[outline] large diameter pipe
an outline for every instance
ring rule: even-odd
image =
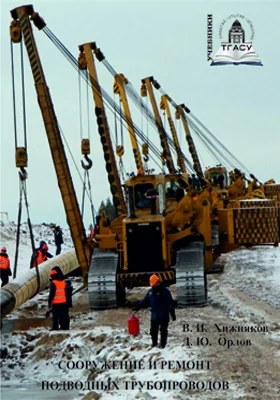
[[[14,309],[18,307],[34,296],[38,291],[38,284],[36,271],[34,267],[22,276],[15,279],[0,289],[0,296],[1,318],[5,317],[9,313]],[[70,250],[50,259],[39,265],[40,285],[39,292],[45,289],[49,284],[49,274],[51,269],[55,266],[59,266],[65,276],[74,270],[79,266],[76,255],[75,250]]]

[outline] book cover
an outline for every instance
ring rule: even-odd
[[[122,144],[126,151],[122,159],[124,180],[137,173],[126,120],[119,120],[119,95],[113,91],[116,74],[123,73],[129,81],[127,92],[132,121],[149,139],[160,156],[162,151],[157,126],[146,117],[153,114],[149,96],[139,99],[143,78],[154,76],[162,87],[154,93],[159,108],[161,95],[169,95],[178,105],[183,103],[190,108],[190,130],[203,169],[215,165],[217,174],[210,177],[220,185],[220,160],[226,156],[227,165],[232,166],[237,158],[262,182],[275,178],[270,187],[271,198],[276,195],[280,180],[279,150],[280,146],[278,94],[280,90],[278,43],[280,39],[279,24],[280,2],[249,2],[141,1],[52,1],[42,0],[35,3],[30,20],[45,76],[66,148],[75,189],[82,210],[82,196],[91,185],[96,215],[107,206],[106,198],[111,197],[106,168],[111,168],[104,155],[99,116],[88,82],[89,75],[75,69],[81,46],[94,41],[106,58],[101,63],[93,53],[105,102],[108,123],[115,147]],[[73,287],[73,305],[70,309],[70,330],[50,331],[52,314],[47,318],[49,287],[34,296],[29,292],[30,260],[32,249],[24,202],[16,279],[10,277],[9,285],[17,291],[17,304],[12,291],[4,287],[0,289],[0,296],[3,300],[0,354],[1,375],[0,384],[0,398],[4,400],[90,400],[94,399],[109,400],[275,400],[280,398],[279,378],[280,374],[280,246],[243,246],[223,254],[219,261],[224,268],[222,273],[200,275],[200,283],[207,282],[208,302],[203,306],[176,306],[176,321],[169,319],[167,345],[152,347],[150,309],[138,310],[140,329],[139,335],[129,334],[128,327],[133,303],[144,298],[150,287],[129,287],[126,291],[126,306],[97,310],[90,309],[88,287],[83,287],[83,277],[71,276]],[[24,108],[26,112],[28,167],[27,188],[30,220],[36,246],[43,238],[53,255],[56,249],[50,223],[59,223],[65,233],[62,253],[45,262],[68,263],[68,252],[75,253],[40,108],[45,108],[46,101],[38,104],[32,72],[34,68],[34,52],[29,62],[27,51],[33,48],[32,41],[11,44],[9,25],[15,21],[9,12],[25,2],[4,0],[2,4],[1,45],[3,53],[1,68],[1,163],[0,248],[6,246],[14,272],[20,195],[18,169],[15,164],[15,121],[17,121],[17,146],[24,146]],[[140,234],[134,242],[140,249],[134,258],[145,270],[158,251],[144,245],[158,239],[163,241],[172,234]],[[182,122],[175,118],[175,108],[169,103],[182,152],[188,157],[187,172],[192,172],[193,159]],[[242,227],[253,220],[271,232],[279,218],[279,212],[271,207],[271,218],[265,222],[252,213],[248,219],[239,219],[238,236],[242,235]],[[82,170],[80,138],[89,137],[93,164],[90,170]],[[185,207],[178,225],[191,208],[198,218],[208,212],[211,192],[206,187],[203,208],[193,204]],[[147,168],[167,179],[162,172],[162,161],[149,149],[151,158],[146,161]],[[85,196],[83,222],[86,229],[92,222],[91,200]],[[195,258],[201,263],[205,247],[200,246],[200,252],[184,258],[189,266]],[[161,108],[163,124],[171,137],[167,111]],[[38,20],[37,11],[48,25],[39,31],[34,24]],[[173,299],[177,300],[180,287],[177,283],[169,286]],[[217,242],[218,225],[213,224],[208,236]],[[217,65],[240,65],[240,68],[209,68],[212,61]],[[123,260],[123,247],[119,246],[120,229],[116,235],[118,253]],[[263,68],[250,68],[246,62],[263,62]],[[90,177],[90,185],[81,184],[79,174]],[[214,137],[218,138],[223,147],[210,145]],[[181,283],[184,277],[192,283],[192,275],[181,273]],[[109,288],[118,288],[114,274]],[[25,103],[22,93],[24,71],[26,96]],[[12,54],[14,67],[15,88],[13,97]],[[28,28],[29,20],[20,18],[24,29]],[[50,279],[46,267],[42,265],[45,280]],[[41,84],[35,84],[42,94],[46,92]],[[203,224],[199,222],[193,227],[195,233]],[[228,234],[222,231],[221,240],[225,241]],[[158,189],[160,196],[165,189],[163,184]],[[159,257],[156,267],[164,267]],[[229,223],[224,217],[222,229]],[[23,293],[30,298],[23,303]],[[173,235],[182,238],[180,230]],[[225,51],[221,52],[220,45],[226,45]],[[111,235],[104,239],[111,244]],[[78,174],[74,164],[81,166]],[[176,164],[175,153],[172,148],[172,156]],[[213,249],[213,256],[217,256],[217,248]]]

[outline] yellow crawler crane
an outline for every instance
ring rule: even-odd
[[[47,136],[60,191],[72,238],[75,248],[78,261],[82,271],[85,285],[87,285],[87,276],[91,250],[87,242],[86,234],[70,172],[55,112],[44,74],[38,51],[31,26],[30,19],[39,30],[43,29],[46,25],[43,19],[34,10],[32,5],[25,5],[12,10],[11,15],[13,19],[10,26],[10,32],[12,43],[20,43],[23,36],[30,63],[39,105],[44,123]]]
[[[228,192],[226,188],[228,187],[228,177],[226,168],[221,166],[215,166],[204,171],[204,176],[215,189],[221,201],[227,198],[228,196]]]
[[[280,213],[278,197],[278,187],[273,180],[264,185],[259,182],[252,173],[250,176],[252,182],[245,178],[245,174],[236,169],[230,172],[231,185],[228,185],[227,171],[223,166],[218,166],[213,168],[206,170],[204,176],[207,182],[204,190],[206,197],[210,202],[211,208],[213,261],[218,258],[220,254],[229,251],[242,245],[263,244],[269,244],[278,245],[280,234]],[[198,155],[195,148],[189,129],[185,114],[191,111],[183,104],[176,107],[175,117],[182,120],[190,152],[193,158],[194,168],[199,178],[203,176]],[[219,270],[219,264],[213,265],[212,271]],[[266,199],[265,192],[269,192],[272,200]],[[232,212],[228,209],[235,208]]]
[[[137,286],[147,285],[147,279],[150,274],[157,272],[166,285],[176,282],[177,300],[180,305],[193,304],[205,304],[207,296],[207,284],[205,270],[212,266],[212,248],[210,204],[202,194],[198,195],[190,190],[188,194],[179,199],[175,208],[164,216],[164,212],[167,202],[166,193],[164,189],[166,182],[166,175],[148,175],[141,177],[137,176],[126,182],[128,199],[130,203],[128,215],[123,221],[123,274],[118,275],[124,285],[130,284]],[[180,185],[178,181],[178,189]]]
[[[279,207],[280,203],[276,196],[271,194],[271,198],[265,197],[266,184],[259,184],[258,180],[251,174],[252,181],[247,181],[247,188],[246,185],[245,175],[236,169],[230,173],[231,184],[228,186],[220,185],[219,182],[226,182],[226,170],[222,167],[214,167],[206,171],[210,179],[216,179],[216,186],[214,183],[214,189],[220,200],[220,206],[218,212],[218,216],[220,243],[218,251],[222,253],[229,251],[241,245],[256,245],[269,244],[278,245],[280,236],[280,211]],[[223,173],[224,180],[219,179]]]
[[[227,186],[227,172],[224,167],[218,166],[206,170],[205,175],[213,184],[213,191],[218,196],[216,215],[216,219],[219,226],[219,245],[214,253],[225,253],[243,245],[256,245],[269,244],[278,245],[280,236],[280,222],[279,218],[280,212],[279,206],[280,202],[274,198],[266,198],[265,193],[265,185],[259,184],[257,179],[251,174],[252,181],[248,181],[246,186],[245,174],[241,173],[237,168],[229,173],[231,183]]]
[[[265,244],[272,244],[278,247],[280,234],[279,229],[279,202],[271,199],[250,199],[246,200],[235,200],[230,205],[231,208],[219,210],[219,223],[221,239],[221,247],[223,251],[228,251],[237,246],[243,245],[247,246]]]
[[[279,202],[280,200],[280,184],[275,184],[277,183],[273,180],[275,179],[270,179],[270,180],[265,182],[263,186],[264,186],[264,191],[266,198],[273,199],[277,199]]]
[[[191,190],[186,197],[182,187],[188,187],[186,174],[176,174],[169,148],[162,147],[166,152],[166,163],[173,173],[153,175],[148,174],[131,177],[124,184],[127,202],[127,215],[121,214],[119,218],[111,224],[106,235],[102,234],[102,230],[95,238],[99,248],[94,250],[89,271],[88,287],[91,308],[98,309],[119,305],[125,303],[125,288],[131,288],[137,286],[147,286],[151,275],[156,272],[167,286],[176,282],[177,292],[177,300],[181,305],[192,304],[205,304],[207,297],[207,285],[205,271],[205,266],[210,267],[212,263],[210,203],[204,196],[198,196]],[[80,68],[89,70],[95,105],[100,109],[99,113],[105,117],[105,111],[95,65],[95,56],[99,62],[104,60],[104,55],[94,42],[79,45],[80,52],[79,59]],[[169,204],[168,189],[177,190],[177,200],[178,208],[164,213]],[[120,94],[121,98],[125,100],[123,84],[120,80],[114,84],[114,91]],[[128,123],[132,120],[126,100],[123,105]],[[134,133],[130,130],[133,150],[137,150]],[[163,146],[167,143],[166,138],[160,130]],[[106,133],[110,129],[105,126]]]
[[[117,306],[125,301],[125,288],[148,285],[150,275],[156,272],[168,286],[176,281],[178,303],[183,305],[190,304],[204,304],[207,299],[207,285],[205,272],[213,265],[213,250],[211,216],[211,187],[205,187],[201,193],[196,193],[190,189],[187,194],[182,193],[182,182],[185,178],[174,170],[172,175],[139,175],[127,180],[124,185],[126,196],[124,196],[114,156],[104,105],[102,99],[102,92],[98,83],[93,54],[101,61],[103,55],[94,43],[81,44],[79,62],[81,67],[89,71],[93,94],[99,134],[103,148],[106,169],[114,204],[119,212],[119,217],[108,227],[105,215],[100,220],[101,229],[94,241],[87,240],[61,138],[49,91],[47,87],[30,23],[30,17],[39,29],[45,28],[45,23],[34,11],[32,6],[21,6],[12,11],[11,36],[14,42],[18,42],[23,34],[32,71],[39,103],[48,137],[60,189],[78,260],[83,273],[85,286],[88,282],[90,306],[97,309]],[[237,241],[234,228],[225,222],[239,220],[230,209],[229,213],[221,216],[221,224],[224,223],[224,231],[228,244],[232,238]],[[167,188],[171,181],[181,190],[172,209],[167,210],[168,204]],[[169,169],[175,167],[169,152],[166,159]]]

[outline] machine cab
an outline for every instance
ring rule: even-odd
[[[228,176],[226,168],[219,165],[218,166],[210,168],[205,171],[205,177],[213,186],[218,188],[221,189],[225,189],[228,185]]]
[[[166,175],[161,174],[157,175],[139,175],[131,178],[125,182],[128,211],[128,215],[140,217],[142,215],[153,215],[157,214],[162,215],[163,211],[173,203],[175,202],[179,202],[186,193],[185,189],[187,185],[187,177],[181,177],[177,175]],[[156,199],[153,199],[154,196],[149,196],[153,190],[157,192]],[[155,207],[152,207],[154,203]]]
[[[165,236],[164,218],[162,214],[165,204],[164,179],[165,175],[138,175],[129,179],[125,182],[125,186],[127,206],[127,217],[123,219],[122,225],[123,245],[123,269],[132,272],[138,272],[142,273],[156,270],[155,267],[162,271],[167,265],[166,234]]]

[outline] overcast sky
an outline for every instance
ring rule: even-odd
[[[153,75],[177,104],[185,103],[218,139],[252,172],[262,181],[273,178],[280,183],[279,91],[280,39],[279,27],[280,1],[214,1],[126,1],[49,1],[40,0],[33,3],[35,9],[44,19],[48,27],[73,54],[78,57],[78,44],[95,41],[116,71],[125,74],[136,90],[140,91],[141,79]],[[24,47],[25,83],[28,148],[28,176],[27,184],[31,221],[35,223],[54,222],[66,226],[65,215],[40,110],[38,106],[29,64]],[[81,173],[80,160],[81,119],[80,114],[78,74],[43,32],[34,28],[35,38],[59,123]],[[9,26],[11,21],[10,10],[22,4],[17,2],[2,0],[1,5],[1,67],[2,88],[1,98],[1,212],[8,212],[10,220],[17,220],[19,196],[18,172],[15,163],[15,150]],[[207,57],[207,14],[213,14],[213,57],[220,47],[219,30],[222,21],[232,14],[242,14],[252,22],[255,33],[253,47],[263,63],[263,67],[243,66],[210,67]],[[82,82],[81,89],[83,138],[90,132],[93,167],[90,172],[93,199],[95,207],[99,207],[101,201],[110,195],[103,155],[94,115],[94,106],[91,93]],[[23,137],[20,64],[20,44],[14,45],[18,146],[24,146]],[[117,101],[113,94],[113,78],[100,62],[97,66],[101,86]],[[156,135],[132,105],[133,119],[158,146]],[[67,154],[78,200],[82,198],[82,186],[68,150]],[[131,172],[134,168],[128,136],[125,130],[125,148],[126,172]],[[107,111],[113,140],[116,140],[114,115]],[[89,202],[87,200],[85,222],[87,228],[90,222]],[[178,131],[184,150],[189,158],[182,131],[178,126]],[[205,149],[201,150],[197,144],[203,162],[207,164]],[[250,33],[248,25],[244,24],[247,40]],[[117,123],[119,144],[121,126]],[[23,220],[27,219],[24,211]]]

